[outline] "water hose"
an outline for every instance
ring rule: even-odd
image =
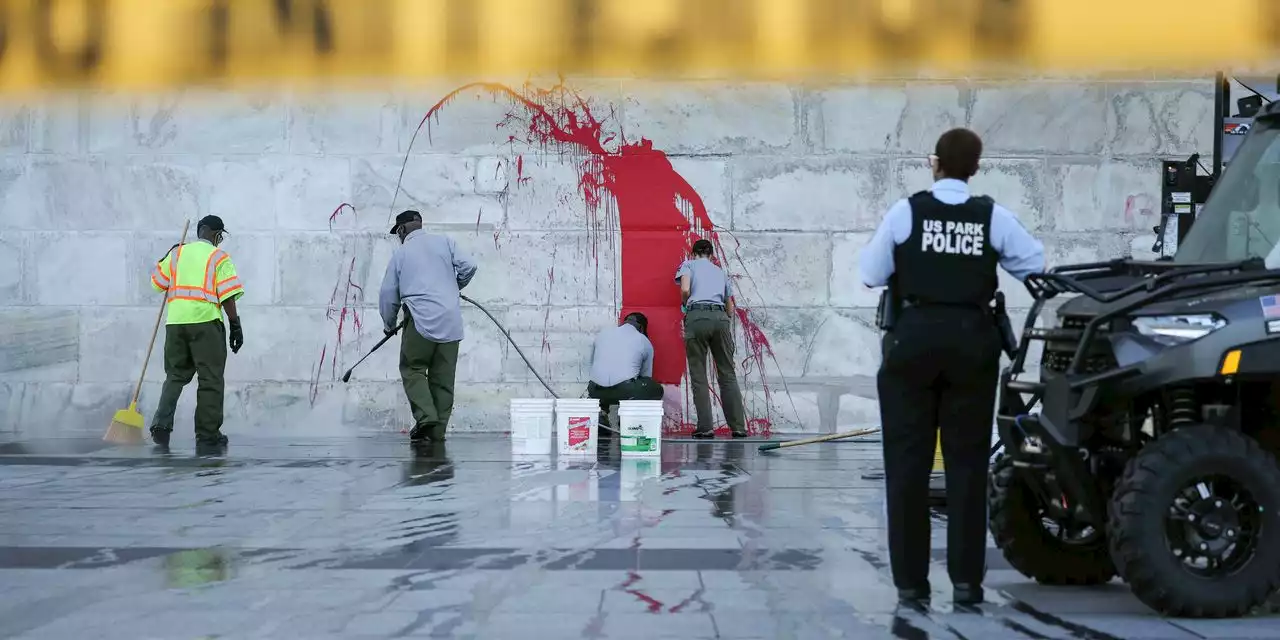
[[[542,377],[514,340],[507,329],[484,307],[475,301],[464,295],[460,294],[460,298],[476,307],[486,315],[505,336],[532,373],[554,398],[559,399],[560,397]]]

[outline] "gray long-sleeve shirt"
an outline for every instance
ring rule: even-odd
[[[406,307],[414,322],[414,326],[423,337],[435,342],[451,342],[463,340],[464,328],[460,307],[459,292],[471,281],[478,268],[469,256],[459,250],[454,240],[444,236],[428,234],[419,228],[408,235],[403,244],[396,249],[390,261],[380,291],[379,308],[386,330],[396,327],[401,303]]]
[[[610,387],[640,376],[652,377],[653,373],[653,364],[654,350],[651,342],[632,325],[625,323],[619,326],[604,329],[597,335],[593,348],[591,372],[591,380],[601,387]]]

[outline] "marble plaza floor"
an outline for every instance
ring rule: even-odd
[[[1280,638],[1280,604],[1239,621],[1162,620],[1136,601],[1120,583],[1092,589],[1040,587],[1012,571],[993,548],[989,550],[988,603],[973,610],[952,610],[945,570],[935,565],[935,602],[928,613],[898,611],[886,565],[881,482],[862,478],[880,467],[878,441],[815,444],[761,455],[753,442],[665,443],[661,460],[620,459],[608,445],[593,459],[514,455],[506,437],[456,436],[444,445],[412,450],[400,435],[304,440],[234,438],[224,455],[196,456],[190,434],[175,433],[172,451],[108,446],[94,438],[20,441],[0,439],[0,638],[521,638],[672,638],[907,638],[1040,638],[1107,639]],[[935,539],[941,548],[946,520],[935,519]]]

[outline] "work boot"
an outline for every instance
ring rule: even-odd
[[[432,434],[435,430],[435,425],[430,423],[422,423],[414,426],[409,435],[410,442],[415,443],[428,442],[434,439]]]
[[[715,435],[713,430],[707,429],[709,430],[695,430],[691,435],[692,438],[699,439],[713,439]]]
[[[749,433],[745,431],[739,432],[732,432],[732,438],[737,439],[741,439],[750,437]]]
[[[931,593],[929,588],[925,587],[923,588],[912,588],[898,589],[898,595],[899,605],[918,610],[927,608],[931,598]]]
[[[980,585],[962,584],[955,584],[953,590],[953,603],[957,605],[976,605],[984,602],[984,590]]]
[[[153,426],[150,429],[150,434],[154,444],[159,447],[168,447],[172,430]]]

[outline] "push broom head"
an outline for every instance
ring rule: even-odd
[[[131,404],[128,409],[117,411],[103,439],[105,441],[117,444],[141,444],[143,440],[143,432],[144,418],[136,409],[136,405]]]

